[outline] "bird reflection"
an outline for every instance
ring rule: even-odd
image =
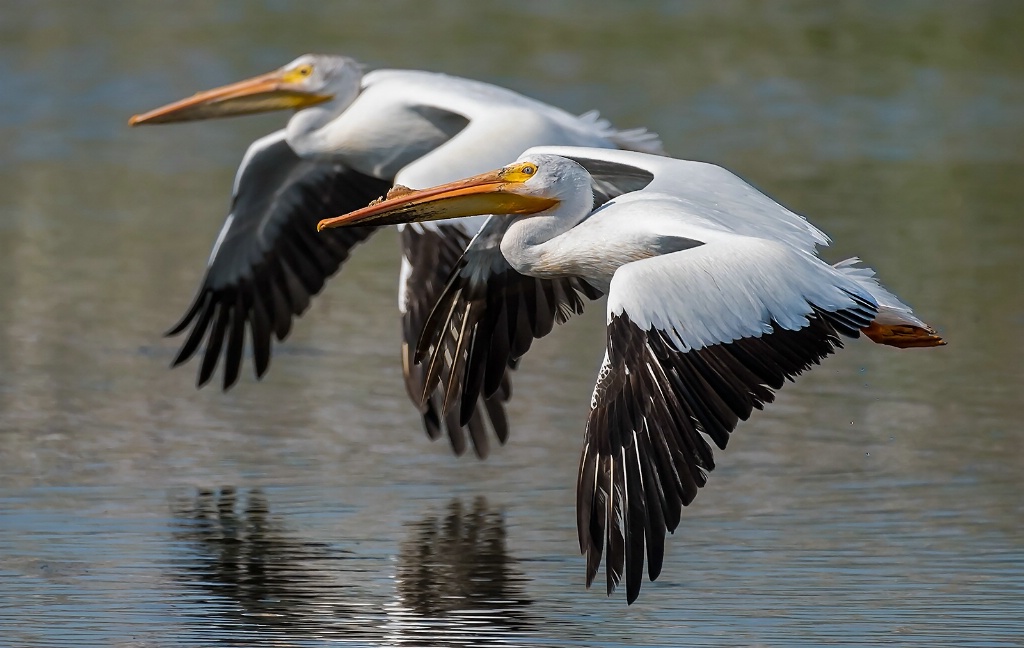
[[[515,561],[506,553],[506,532],[503,514],[490,510],[484,498],[476,498],[470,511],[465,511],[462,502],[457,499],[452,500],[444,517],[429,515],[409,525],[414,536],[402,545],[397,573],[398,592],[409,607],[422,614],[435,614],[458,609],[487,607],[496,602],[513,607],[527,606],[531,601],[524,594],[522,584],[524,577],[515,570]]]
[[[242,633],[257,631],[262,635],[329,637],[404,645],[507,645],[510,638],[528,633],[535,622],[524,612],[530,601],[523,589],[524,578],[507,552],[504,516],[477,498],[469,508],[455,498],[441,514],[431,513],[408,525],[408,538],[400,544],[395,576],[396,590],[390,595],[372,592],[361,575],[367,563],[331,545],[300,540],[288,529],[280,516],[270,514],[268,498],[259,489],[241,493],[229,487],[217,490],[199,490],[194,497],[173,500],[174,537],[191,549],[191,555],[175,563],[175,579],[200,592],[204,637],[233,645]]]
[[[304,541],[293,536],[279,517],[271,515],[266,495],[257,489],[242,494],[230,486],[215,491],[202,489],[192,499],[184,498],[172,502],[172,511],[176,521],[175,537],[191,547],[195,553],[181,562],[176,578],[211,595],[201,600],[203,619],[215,619],[214,627],[206,625],[203,632],[216,632],[220,641],[231,644],[237,637],[237,631],[246,626],[256,626],[262,632],[277,630],[283,634],[321,635],[326,631],[334,633],[342,626],[345,636],[380,637],[372,623],[359,623],[357,617],[366,607],[348,602],[362,598],[352,585],[343,580],[352,570],[346,571],[341,562],[350,556],[324,543]]]
[[[410,536],[401,546],[396,574],[396,602],[388,606],[389,640],[398,645],[467,646],[489,646],[506,645],[532,633],[537,621],[525,611],[531,602],[524,590],[525,576],[516,568],[516,560],[507,553],[504,515],[490,508],[485,499],[477,498],[468,510],[459,499],[453,499],[443,514],[429,514],[410,525]]]

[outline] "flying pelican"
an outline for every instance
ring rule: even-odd
[[[817,256],[817,248],[830,242],[824,233],[726,170],[710,164],[621,151],[566,147],[537,147],[501,169],[434,188],[402,194],[348,214],[322,221],[317,229],[427,221],[485,213],[494,213],[470,247],[430,317],[417,349],[417,358],[428,357],[428,389],[450,371],[464,374],[446,379],[445,388],[485,394],[496,388],[495,373],[516,355],[521,322],[517,315],[518,296],[500,281],[500,268],[509,267],[529,277],[578,280],[607,295],[607,347],[592,396],[577,481],[577,523],[581,552],[586,555],[588,588],[605,557],[608,595],[625,576],[628,603],[639,596],[646,548],[649,579],[657,578],[663,563],[665,532],[676,530],[683,506],[691,502],[715,465],[709,439],[723,450],[737,422],[774,399],[774,391],[842,346],[840,335],[855,338],[862,332],[874,342],[899,347],[935,347],[945,342],[853,258],[831,266]],[[448,370],[437,367],[438,358],[454,351]]]
[[[617,130],[595,112],[577,116],[494,85],[435,73],[405,70],[378,70],[364,74],[360,65],[347,57],[308,54],[270,73],[204,92],[131,118],[130,125],[167,123],[287,109],[297,110],[285,127],[251,144],[235,177],[230,213],[213,245],[204,278],[192,305],[167,335],[188,334],[171,366],[187,362],[207,342],[196,384],[201,387],[211,379],[220,356],[224,357],[223,385],[226,390],[238,380],[249,326],[256,378],[264,376],[270,363],[272,338],[285,339],[293,323],[356,246],[375,231],[374,227],[354,228],[317,237],[314,227],[320,219],[360,207],[397,184],[422,188],[495,167],[534,145],[558,144],[624,148],[661,153],[659,138],[643,129]],[[423,400],[423,370],[410,360],[416,338],[448,275],[483,219],[408,227],[401,230],[402,260],[398,301],[403,321],[403,369],[407,390],[419,408],[428,436],[436,439],[446,430],[456,454],[465,452],[467,431],[476,453],[483,458],[488,452],[487,423],[503,444],[508,434],[504,405],[510,394],[509,371],[501,369],[500,387],[487,398],[459,404],[467,414],[462,422],[441,416],[440,392]],[[572,284],[529,280],[527,289],[543,294],[554,291],[582,307]],[[549,320],[564,304],[537,302],[530,317]]]

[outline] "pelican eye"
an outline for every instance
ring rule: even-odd
[[[522,163],[506,167],[502,174],[506,181],[515,182],[525,182],[535,175],[538,169],[536,165],[532,163]]]
[[[289,82],[299,82],[310,77],[313,72],[313,65],[307,63],[294,68],[286,72],[285,79]]]

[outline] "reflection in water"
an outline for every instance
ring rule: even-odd
[[[525,578],[516,568],[516,561],[506,553],[506,528],[503,514],[490,509],[484,498],[477,498],[467,512],[459,499],[452,499],[444,516],[430,514],[410,525],[411,535],[401,546],[396,576],[398,600],[388,608],[391,641],[438,645],[491,645],[506,644],[515,636],[529,630],[531,618],[524,610],[531,602],[522,588]]]
[[[177,568],[176,579],[205,592],[210,597],[200,600],[204,621],[216,620],[213,630],[230,644],[242,624],[263,634],[270,632],[292,635],[324,636],[325,632],[367,639],[377,634],[374,621],[366,619],[366,609],[358,602],[363,598],[352,584],[345,581],[354,571],[341,563],[347,556],[325,544],[305,541],[291,535],[279,517],[271,515],[266,496],[256,488],[243,497],[230,486],[217,491],[199,490],[193,500],[177,500],[172,503],[172,512],[177,523],[174,536],[193,550],[188,556],[174,564]],[[211,628],[204,623],[204,638]]]
[[[507,645],[510,636],[521,636],[531,623],[523,609],[531,603],[523,591],[524,576],[516,571],[515,560],[507,554],[504,516],[489,508],[484,498],[477,499],[468,511],[458,499],[451,500],[444,515],[429,514],[409,525],[409,537],[400,546],[394,599],[370,591],[356,580],[363,569],[353,556],[322,543],[304,541],[292,535],[278,516],[271,515],[266,495],[256,488],[245,495],[228,486],[217,491],[201,490],[193,497],[173,500],[174,537],[191,551],[175,563],[174,579],[203,593],[195,603],[202,609],[203,637],[234,644],[241,628],[264,635],[328,637],[407,644],[456,645]]]

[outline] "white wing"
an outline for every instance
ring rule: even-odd
[[[423,188],[488,171],[508,163],[533,146],[548,145],[636,149],[652,153],[661,152],[661,144],[657,136],[642,129],[619,131],[592,112],[577,116],[499,86],[437,73],[403,70],[378,70],[365,75],[363,92],[344,113],[326,128],[323,138],[331,149],[342,151],[354,168],[379,177],[394,176],[397,183],[414,188]],[[418,142],[414,151],[409,148],[409,141]],[[381,150],[395,153],[382,157]]]
[[[723,234],[695,248],[625,264],[614,274],[609,291],[606,355],[595,387],[578,477],[577,505],[580,548],[587,556],[587,583],[593,582],[604,553],[609,594],[625,573],[629,602],[639,594],[646,548],[650,579],[656,578],[662,566],[665,530],[673,531],[679,522],[682,506],[690,503],[714,466],[712,449],[705,436],[723,449],[738,421],[773,399],[773,391],[841,346],[840,334],[853,337],[874,318],[878,308],[868,291],[854,279],[810,254],[780,242]]]
[[[728,170],[712,164],[629,151],[557,146],[540,146],[528,150],[526,154],[542,153],[562,156],[580,163],[598,180],[615,185],[618,179],[634,179],[645,174],[651,179],[642,189],[645,195],[662,194],[679,201],[680,209],[725,230],[743,235],[782,241],[800,249],[813,250],[817,245],[828,246],[829,238],[804,218],[779,204]]]

